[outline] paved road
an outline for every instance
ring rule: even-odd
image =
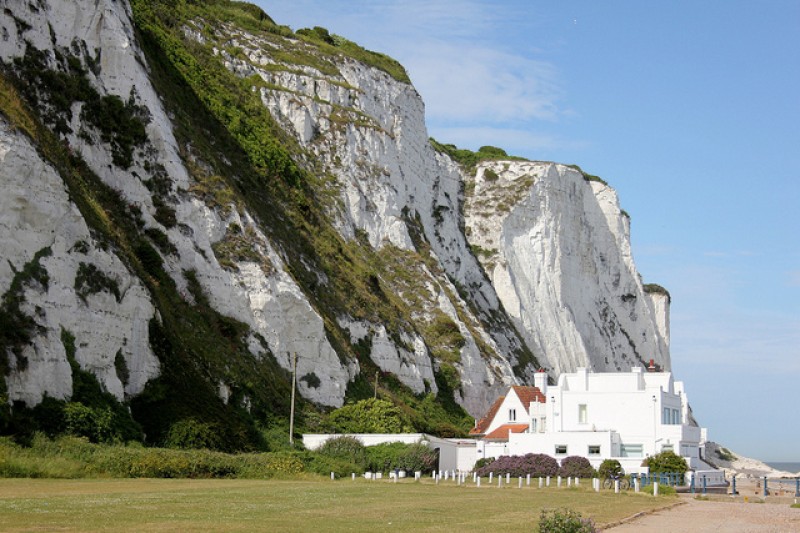
[[[677,533],[686,532],[757,533],[800,533],[800,508],[791,508],[788,503],[738,503],[723,501],[700,501],[686,495],[683,499],[685,503],[669,509],[642,516],[633,520],[605,530],[614,533],[634,532],[638,533],[663,532]]]

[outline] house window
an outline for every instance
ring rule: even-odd
[[[555,448],[555,454],[558,455],[566,455],[567,453],[567,445],[556,445]]]
[[[681,424],[681,419],[679,410],[673,408],[672,413],[672,422],[677,425]]]
[[[668,408],[663,408],[662,417],[662,424],[669,424],[671,423],[670,416],[670,409]]]
[[[516,410],[514,409],[509,409],[509,414],[508,418],[510,422],[512,422],[516,421]]]
[[[643,444],[621,444],[620,455],[622,457],[643,457]]]
[[[537,424],[538,420],[535,418],[534,417],[531,421],[531,432],[534,433],[537,431]]]
[[[598,445],[589,445],[588,448],[588,455],[591,456],[599,456],[601,452],[600,451],[601,447]]]
[[[586,424],[587,422],[587,405],[585,404],[579,404],[578,407],[578,420],[579,424]]]

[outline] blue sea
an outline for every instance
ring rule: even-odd
[[[800,462],[766,462],[767,465],[775,469],[783,471],[792,473],[796,473],[800,472]]]

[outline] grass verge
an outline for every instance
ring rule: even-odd
[[[473,531],[534,529],[542,509],[571,508],[594,520],[597,525],[612,523],[637,513],[670,505],[675,497],[651,497],[633,494],[594,493],[589,489],[558,489],[477,487],[407,480],[396,484],[388,481],[342,480],[257,481],[253,480],[18,480],[1,479],[0,484],[0,521],[5,531],[28,531],[34,529],[69,531],[140,531],[147,530],[170,531],[374,531],[389,528],[398,531],[421,531],[446,530]]]

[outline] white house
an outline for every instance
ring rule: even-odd
[[[477,451],[478,458],[491,457],[498,457],[502,455],[510,455],[508,445],[510,435],[535,431],[537,421],[544,416],[546,399],[540,387],[520,386],[512,386],[506,395],[497,399],[484,417],[477,421],[475,426],[469,434],[480,438]],[[546,378],[546,374],[540,374]]]
[[[585,456],[597,468],[604,459],[618,459],[627,473],[647,471],[641,465],[644,458],[668,449],[685,458],[691,468],[711,468],[701,460],[707,430],[697,426],[692,417],[683,383],[674,381],[671,372],[657,372],[652,368],[635,367],[630,372],[608,373],[593,373],[582,367],[577,372],[561,374],[556,386],[548,386],[546,373],[540,372],[535,377],[535,387],[512,387],[507,395],[499,399],[486,416],[477,424],[473,434],[484,435],[477,448],[477,458],[532,453],[544,453],[559,459],[572,455]]]

